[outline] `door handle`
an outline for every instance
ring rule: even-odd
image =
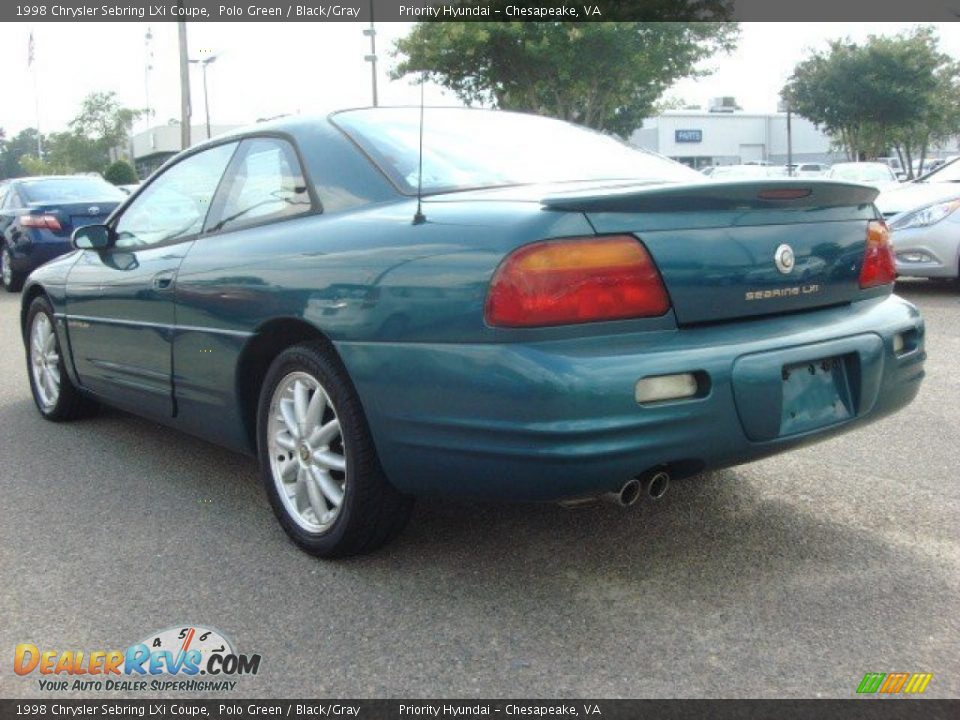
[[[155,275],[153,279],[153,287],[159,291],[166,291],[172,289],[174,285],[175,271],[164,271]]]

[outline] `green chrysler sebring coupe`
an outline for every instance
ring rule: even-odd
[[[258,457],[268,499],[286,532],[309,553],[329,557],[372,550],[401,531],[416,495],[433,493],[516,501],[572,501],[607,495],[624,504],[663,493],[670,479],[752,460],[856,428],[905,406],[916,396],[924,372],[924,324],[914,306],[891,294],[895,271],[888,233],[867,186],[803,179],[712,182],[681,165],[576,126],[528,115],[465,109],[425,109],[384,107],[278,120],[207,141],[170,160],[101,224],[75,230],[74,251],[37,269],[23,288],[22,322],[32,394],[44,418],[71,420],[105,402]]]

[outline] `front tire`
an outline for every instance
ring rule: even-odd
[[[32,396],[41,414],[45,419],[56,422],[72,420],[87,415],[96,410],[98,404],[80,393],[72,383],[66,371],[64,358],[54,326],[54,313],[47,298],[38,297],[30,305],[27,316],[27,367]]]
[[[23,279],[22,275],[14,270],[12,264],[12,257],[8,244],[4,243],[0,252],[0,281],[7,292],[13,293],[21,290],[23,283]]]
[[[296,345],[282,352],[271,364],[261,390],[258,412],[258,446],[261,478],[275,514],[291,539],[307,553],[324,558],[344,557],[373,551],[399,534],[409,518],[413,500],[395,489],[388,481],[380,465],[363,410],[345,368],[330,348],[320,341]]]

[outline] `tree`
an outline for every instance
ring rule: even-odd
[[[796,67],[782,94],[795,111],[833,135],[853,160],[884,154],[888,148],[904,141],[904,130],[912,127],[911,137],[922,145],[936,133],[942,131],[943,108],[937,108],[940,96],[951,85],[956,86],[957,64],[939,50],[937,36],[931,28],[921,27],[893,37],[870,36],[864,45],[845,40],[832,41],[827,52],[815,52]],[[919,129],[929,126],[929,132]]]
[[[103,175],[105,180],[115,185],[123,185],[134,184],[138,182],[137,173],[131,164],[123,160],[117,160],[110,164],[106,169]]]
[[[20,162],[22,157],[28,155],[36,155],[37,149],[37,130],[33,128],[26,128],[8,140],[4,141],[0,150],[0,179],[19,177],[27,174]]]
[[[927,153],[931,147],[941,144],[960,134],[960,65],[954,62],[949,62],[939,69],[936,75],[938,89],[932,94],[929,104],[918,109],[911,119],[893,130],[890,135],[890,141],[909,177],[915,177],[913,168],[914,160],[917,160],[918,171],[922,172]]]
[[[708,74],[700,63],[718,52],[733,49],[740,27],[731,22],[606,22],[592,23],[528,22],[484,23],[422,22],[396,44],[394,55],[401,58],[392,73],[394,79],[415,72],[453,91],[467,105],[480,104],[553,116],[626,137],[642,123],[667,88],[680,78]],[[710,19],[727,19],[727,4],[714,2],[704,11]],[[660,5],[672,10],[674,2],[662,0]]]

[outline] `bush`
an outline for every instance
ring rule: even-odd
[[[135,169],[127,162],[123,160],[117,160],[109,165],[104,172],[104,179],[115,185],[137,184],[138,178]]]

